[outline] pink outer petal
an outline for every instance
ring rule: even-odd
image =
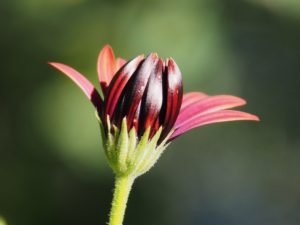
[[[195,115],[195,116],[191,118],[179,127],[174,132],[169,140],[170,141],[179,136],[194,128],[209,124],[221,122],[231,121],[246,120],[259,121],[259,119],[257,116],[247,113],[239,111],[233,110],[223,110],[219,111],[203,115]]]
[[[92,84],[87,80],[84,76],[74,69],[64,64],[55,62],[49,62],[49,65],[60,71],[66,75],[77,84],[77,86],[81,88],[81,89],[85,94],[88,98],[98,110],[99,111],[102,107],[102,100],[99,94]]]
[[[183,108],[182,107],[179,115],[176,121],[175,128],[179,126],[187,120],[188,120],[195,115],[199,116],[202,115],[222,110],[244,105],[246,104],[246,101],[240,98],[234,96],[226,95],[216,95],[218,96],[213,96],[205,97],[203,96],[198,100],[190,98],[189,99],[191,103]]]
[[[109,85],[110,81],[111,81],[114,74],[115,62],[115,58],[114,53],[110,45],[105,45],[99,54],[97,64],[97,69],[99,82],[101,86],[103,93],[105,93],[107,88]]]
[[[115,62],[114,69],[114,75],[126,62],[126,60],[121,58],[117,58]]]
[[[198,101],[208,96],[204,93],[200,92],[190,92],[185,94],[184,93],[181,107],[181,110],[180,111],[184,110],[184,109],[197,101]]]

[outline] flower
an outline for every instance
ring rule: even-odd
[[[121,58],[115,58],[112,48],[107,44],[99,54],[97,65],[98,77],[103,97],[99,93],[93,85],[82,75],[74,69],[61,63],[51,62],[49,64],[71,78],[82,90],[96,109],[101,127],[105,151],[110,165],[116,173],[134,173],[139,175],[147,171],[154,164],[169,142],[181,135],[194,128],[205,125],[220,122],[242,120],[248,120],[259,121],[258,117],[248,113],[229,109],[246,104],[245,100],[234,96],[226,95],[210,96],[200,92],[192,92],[183,94],[182,76],[178,66],[172,58],[162,61],[155,52],[146,57],[140,55],[127,62]]]

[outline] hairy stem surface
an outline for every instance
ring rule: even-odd
[[[109,221],[108,225],[122,225],[125,213],[127,203],[130,192],[134,181],[134,177],[130,176],[116,176],[115,181],[115,187],[113,197],[112,205],[110,213]]]

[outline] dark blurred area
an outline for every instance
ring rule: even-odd
[[[147,174],[137,179],[130,197],[124,224],[163,225],[250,225],[254,224],[273,225],[300,225],[300,104],[300,0],[200,0],[173,1],[105,0],[0,0],[0,104],[0,213],[10,225],[57,225],[106,224],[108,217],[113,185],[113,175],[105,161],[98,127],[93,108],[82,93],[72,82],[49,67],[46,61],[60,61],[75,67],[96,84],[96,60],[99,51],[106,42],[112,45],[117,55],[129,59],[140,53],[158,52],[163,57],[171,56],[176,60],[184,75],[185,91],[202,91],[211,94],[233,94],[247,99],[248,105],[243,110],[259,115],[262,121],[258,123],[244,122],[218,124],[199,128],[174,141],[153,169]]]

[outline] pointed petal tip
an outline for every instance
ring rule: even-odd
[[[158,67],[162,69],[162,68],[164,64],[163,60],[161,59],[159,59],[158,62],[157,68]]]
[[[252,115],[251,116],[250,120],[258,122],[262,121],[261,120],[258,116],[251,114],[248,115]]]
[[[61,65],[65,65],[64,64],[57,62],[47,61],[47,63],[50,67],[51,66],[55,68],[57,68]]]
[[[170,57],[167,57],[165,60],[165,61],[167,65],[169,61],[172,61],[174,63],[175,62],[174,58]]]
[[[171,58],[168,58],[166,62],[167,62],[168,69],[170,72],[174,72],[173,73],[178,71],[179,72],[180,72],[179,68],[174,59],[170,57]]]
[[[115,71],[115,56],[113,50],[111,46],[107,44],[101,50],[98,56],[97,63],[98,80],[104,93],[105,93],[108,86],[111,81]]]
[[[145,59],[145,55],[143,54],[139,55],[136,57],[136,58],[140,60],[140,61],[144,59]]]
[[[145,55],[143,54],[137,56],[136,57],[129,61],[129,62],[137,60],[137,61],[141,61],[141,60],[145,59]]]
[[[233,107],[242,106],[247,104],[246,100],[242,98],[235,96],[231,95],[227,95],[226,94],[222,95],[219,95],[211,96],[211,98],[221,99],[229,101],[236,104],[233,105],[235,106],[231,106]]]
[[[65,64],[57,62],[47,62],[47,64],[56,69],[60,71],[68,76],[73,76],[73,74],[78,73],[80,73],[75,70],[75,69]]]
[[[259,121],[260,121],[259,117],[253,114],[251,114],[246,112],[234,110],[223,110],[225,111],[232,112],[237,114],[236,119],[239,120],[254,121],[258,122]]]
[[[154,53],[150,53],[147,57],[148,58],[150,58],[154,61],[158,59],[159,57],[157,53],[155,51]]]
[[[100,51],[98,56],[98,60],[100,60],[100,57],[112,57],[112,55],[114,59],[114,53],[112,47],[108,44],[106,44]]]
[[[178,65],[177,64],[172,58],[169,58],[166,62],[166,64],[168,68],[168,73],[171,74],[178,76],[182,81],[182,75]]]
[[[112,48],[110,44],[105,44],[102,49],[103,50],[112,50]]]

